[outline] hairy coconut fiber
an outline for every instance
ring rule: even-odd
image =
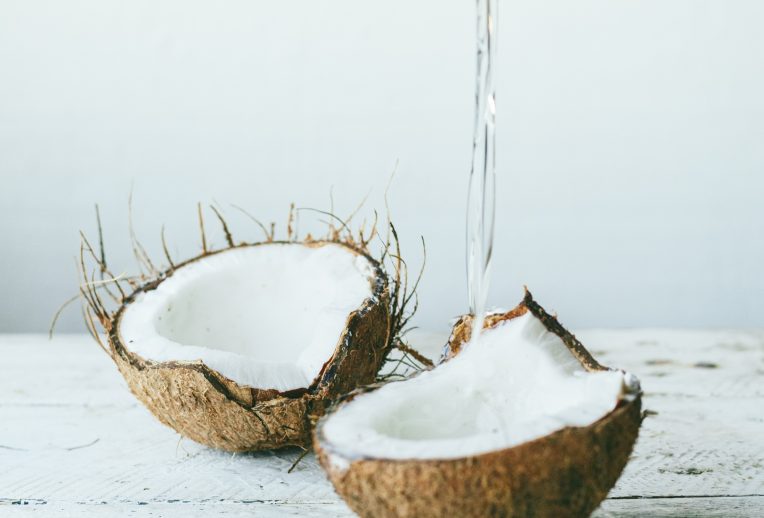
[[[289,241],[274,241],[272,229],[265,242],[235,244],[226,224],[218,211],[213,209],[223,225],[229,248],[208,250],[203,221],[199,210],[203,254],[181,263],[174,263],[164,247],[169,267],[165,270],[156,269],[137,240],[132,244],[140,263],[150,274],[132,278],[116,277],[107,270],[99,223],[100,256],[83,236],[80,259],[84,283],[81,288],[81,297],[84,301],[83,312],[91,334],[114,361],[134,394],[160,421],[184,436],[206,445],[232,452],[272,449],[287,446],[310,446],[312,425],[332,400],[362,385],[373,383],[390,350],[400,344],[398,337],[409,316],[404,316],[405,290],[401,291],[401,272],[398,268],[390,279],[384,271],[381,264],[387,256],[387,249],[380,262],[369,256],[367,246],[376,233],[376,228],[366,237],[361,231],[357,238],[333,228],[326,239],[315,240],[309,236],[299,242],[291,234],[292,211],[290,216]],[[339,244],[367,258],[375,269],[373,293],[360,307],[349,315],[345,329],[334,351],[313,383],[304,388],[282,392],[273,389],[241,386],[200,362],[156,362],[145,359],[127,348],[120,335],[120,319],[124,311],[141,292],[153,290],[178,269],[202,258],[236,248],[289,243],[299,246],[322,246],[328,243]],[[84,257],[89,254],[99,267],[88,277]],[[103,344],[95,322],[103,328],[109,341]],[[109,297],[116,306],[113,311],[106,308]],[[103,280],[99,281],[95,276],[98,269]]]
[[[314,446],[320,461],[337,491],[354,511],[363,517],[547,517],[586,517],[596,508],[616,482],[628,460],[637,436],[641,421],[641,402],[638,393],[633,399],[622,401],[614,411],[587,427],[567,427],[551,434],[513,447],[468,457],[452,459],[400,460],[363,458],[338,460],[339,453],[323,448],[322,431],[325,418],[320,421],[315,432]],[[604,370],[577,340],[535,302],[527,291],[523,302],[508,313],[492,316],[486,322],[487,328],[530,311],[543,322],[546,328],[559,336],[587,370]],[[456,323],[450,342],[450,355],[457,354],[460,346],[468,339],[471,318],[467,317]]]

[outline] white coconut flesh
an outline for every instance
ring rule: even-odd
[[[358,458],[403,459],[444,459],[465,457],[512,447],[544,436],[566,427],[580,427],[590,425],[610,413],[620,401],[638,390],[635,379],[620,371],[587,372],[558,336],[548,331],[537,317],[529,312],[481,333],[476,341],[467,344],[462,352],[450,361],[408,380],[388,384],[377,390],[357,397],[326,418],[319,440],[337,467]]]
[[[372,295],[376,269],[367,258],[339,244],[312,245],[294,244],[271,244],[231,249],[199,259],[179,268],[155,289],[140,294],[125,309],[120,321],[119,330],[123,346],[145,359],[157,362],[201,362],[230,379],[244,386],[283,391],[307,387],[316,379],[325,363],[330,359],[344,334],[350,314],[360,308]]]

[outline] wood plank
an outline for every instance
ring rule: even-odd
[[[68,497],[80,500],[99,500],[120,497],[158,500],[169,494],[176,498],[198,498],[200,494],[229,499],[325,502],[337,499],[314,458],[309,455],[292,474],[285,473],[297,456],[297,452],[238,455],[234,456],[208,449],[187,440],[179,441],[177,434],[159,424],[139,404],[128,407],[15,407],[2,409],[0,463],[5,469],[0,475],[0,497],[54,499]],[[764,494],[762,479],[764,451],[760,424],[747,422],[761,411],[761,401],[747,399],[730,399],[718,414],[703,415],[704,409],[663,398],[650,404],[659,414],[646,420],[634,455],[624,474],[612,492],[612,496],[670,496]]]
[[[297,451],[233,455],[209,449],[188,440],[181,440],[179,435],[159,423],[133,398],[111,360],[86,336],[62,336],[51,342],[37,337],[2,336],[0,346],[7,361],[7,375],[0,377],[0,484],[0,498],[70,502],[198,500],[209,498],[237,501],[274,501],[311,504],[339,503],[338,498],[313,457],[306,458],[291,474],[286,472],[299,455]]]
[[[764,398],[764,331],[713,331],[641,330],[594,330],[581,332],[577,335],[603,364],[618,368],[622,368],[636,374],[642,381],[643,389],[648,396],[667,395],[673,397],[700,398],[711,396],[717,397]]]
[[[591,518],[681,518],[694,517],[715,518],[758,518],[764,515],[764,496],[753,497],[679,498],[658,498],[644,499],[606,500]]]
[[[645,419],[633,457],[610,496],[667,496],[764,494],[764,397],[764,332],[720,331],[633,330],[623,331],[593,330],[579,333],[579,337],[605,364],[627,369],[640,377],[645,394],[644,407],[658,414]]]
[[[0,501],[0,513],[14,516],[41,515],[56,517],[75,517],[130,516],[136,518],[152,517],[173,518],[205,518],[209,516],[223,516],[227,518],[266,518],[288,516],[300,516],[308,518],[316,518],[330,516],[340,518],[355,516],[342,504],[277,504],[257,502],[197,502],[185,501],[156,503],[149,502],[94,504],[51,501]],[[690,517],[721,518],[758,518],[764,515],[764,496],[752,497],[686,498],[631,499],[625,500],[608,500],[593,514],[591,518],[683,518]]]
[[[215,502],[207,501],[201,502],[179,501],[157,503],[151,502],[124,503],[120,502],[98,503],[85,503],[50,501],[16,501],[12,502],[0,500],[0,516],[43,516],[69,518],[111,517],[152,518],[207,518],[211,516],[230,518],[273,518],[289,516],[297,516],[307,518],[320,518],[331,517],[342,518],[355,516],[343,503],[324,504],[303,504],[248,502]]]
[[[3,353],[2,369],[4,374],[0,380],[0,405],[57,406],[133,405],[135,401],[111,360],[88,335],[56,335],[52,341],[42,335],[0,335],[0,347]]]
[[[671,496],[764,494],[764,434],[762,429],[761,416],[764,401],[750,398],[707,398],[699,402],[667,397],[647,397],[646,406],[659,414],[645,419],[634,453],[621,478],[610,494],[616,497],[645,496]]]
[[[40,336],[0,336],[3,365],[0,395],[0,513],[37,508],[62,516],[86,516],[105,511],[100,502],[142,517],[152,509],[162,516],[179,506],[189,512],[209,512],[213,505],[232,516],[255,511],[266,517],[276,503],[280,513],[341,516],[349,513],[332,489],[312,455],[307,457],[292,474],[285,473],[298,452],[231,455],[211,450],[187,440],[179,441],[178,435],[160,424],[134,400],[111,362],[87,336],[63,335],[50,342]],[[755,502],[748,507],[724,496],[764,495],[764,333],[727,331],[594,331],[581,332],[579,336],[608,365],[625,368],[641,376],[646,407],[658,413],[646,420],[632,460],[598,516],[671,515],[678,501],[698,501],[698,513],[722,508],[732,513],[762,510],[760,497],[741,498]],[[446,337],[431,335],[419,340],[428,343],[431,355],[437,354]],[[10,501],[29,501],[29,506],[13,506]]]
[[[307,458],[291,473],[286,472],[299,455],[298,450],[235,455],[209,449],[188,440],[180,440],[176,433],[160,424],[140,405],[129,407],[80,407],[14,408],[4,409],[0,433],[5,449],[0,450],[0,498],[55,501],[96,502],[189,500],[274,501],[298,503],[334,503],[339,501],[313,456]]]

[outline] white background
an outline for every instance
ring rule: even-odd
[[[332,185],[337,213],[347,214],[371,191],[362,217],[375,208],[384,212],[382,195],[397,161],[399,165],[388,196],[409,262],[419,264],[418,235],[427,240],[428,258],[417,324],[439,330],[466,307],[463,243],[465,202],[471,147],[474,57],[474,2],[469,0],[330,0],[234,1],[0,0],[0,331],[44,331],[58,304],[76,292],[75,256],[80,228],[94,235],[93,203],[100,203],[110,261],[116,271],[130,270],[126,199],[133,184],[135,229],[151,252],[159,252],[159,230],[163,223],[176,258],[198,252],[194,203],[240,204],[262,219],[284,222],[289,204],[327,209]],[[764,190],[764,3],[754,0],[501,0],[498,76],[498,218],[491,304],[513,306],[526,282],[540,301],[573,326],[762,326]],[[242,238],[257,238],[257,227],[227,208],[234,231]],[[82,330],[76,309],[63,317],[61,330]]]

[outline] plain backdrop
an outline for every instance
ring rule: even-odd
[[[404,255],[415,269],[421,262],[420,234],[426,239],[428,256],[416,324],[432,330],[446,329],[449,319],[465,311],[464,220],[473,118],[474,0],[283,0],[279,1],[143,0],[0,0],[0,332],[44,332],[57,306],[77,291],[78,230],[95,235],[94,203],[100,203],[109,262],[116,271],[134,272],[128,236],[127,200],[132,186],[135,230],[150,252],[159,257],[161,225],[177,258],[199,252],[195,202],[220,204],[239,239],[258,239],[259,229],[230,206],[235,203],[283,231],[289,204],[328,210],[346,216],[368,195],[356,222],[384,210],[383,194],[397,164],[388,195],[390,210],[400,232]],[[764,3],[757,0],[500,0],[498,75],[498,211],[491,305],[514,306],[527,283],[539,300],[572,327],[672,326],[715,327],[762,326],[764,236]],[[79,312],[75,308],[62,316],[61,331],[82,331]],[[302,211],[301,231],[317,229],[316,214]],[[222,245],[223,235],[215,228],[210,239]]]

